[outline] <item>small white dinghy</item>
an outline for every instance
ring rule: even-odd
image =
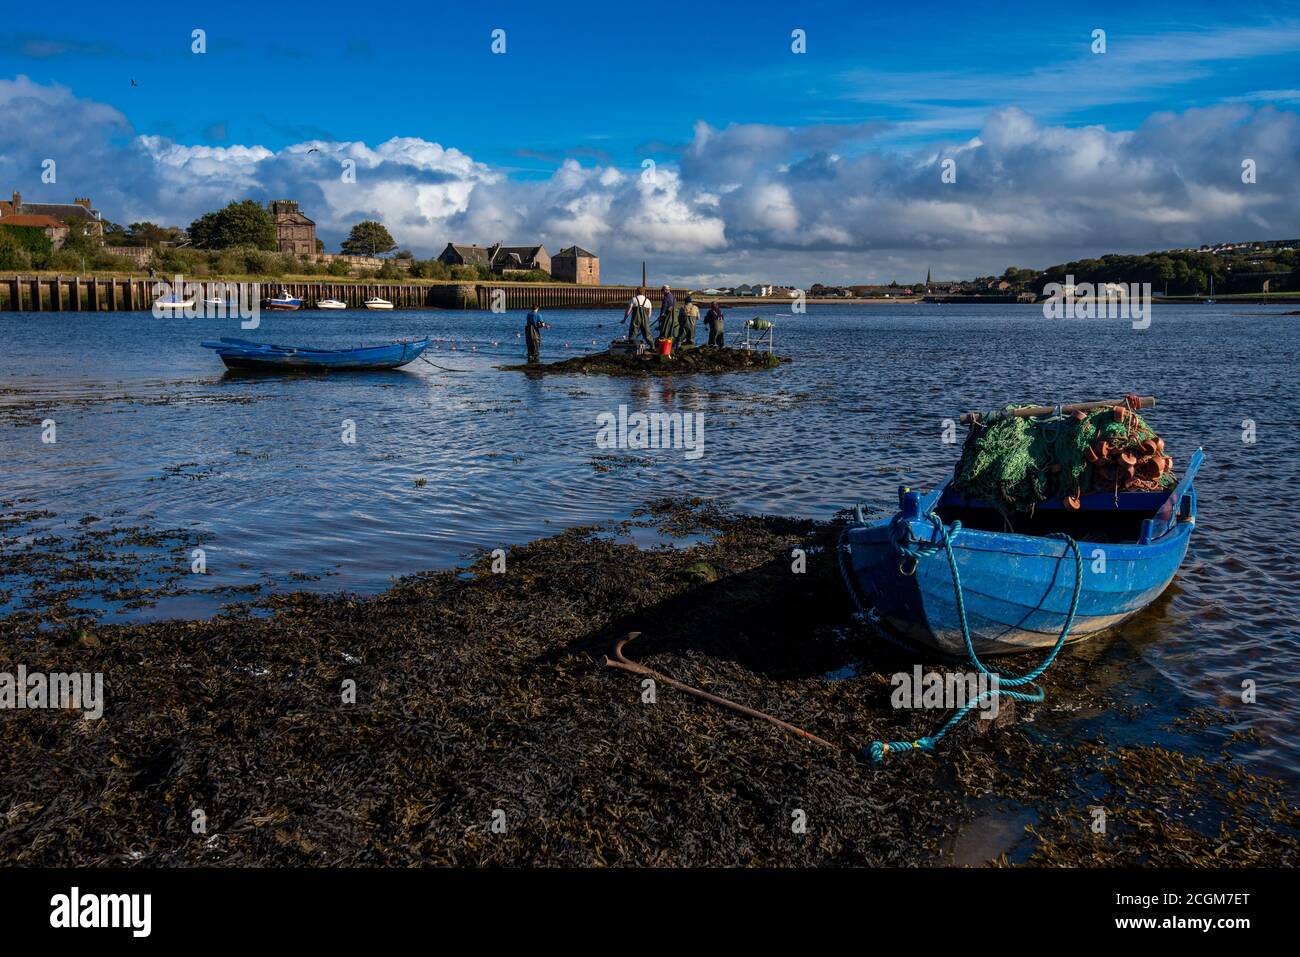
[[[366,309],[373,309],[390,310],[394,308],[391,302],[380,297],[372,297],[365,300],[364,305]]]
[[[175,294],[157,299],[152,306],[156,316],[180,314],[195,307],[194,299],[180,300]]]
[[[329,298],[320,300],[316,304],[317,308],[323,309],[340,310],[347,308],[347,303],[336,299]]]

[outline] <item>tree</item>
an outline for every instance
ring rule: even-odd
[[[268,211],[259,203],[251,199],[240,202],[232,202],[217,212],[205,214],[194,221],[189,228],[191,243],[199,248],[216,249],[243,246],[269,251],[278,249],[275,226]]]
[[[25,269],[30,267],[31,259],[29,251],[14,236],[9,227],[0,228],[0,269]]]
[[[128,233],[129,245],[132,245],[155,248],[165,242],[174,242],[177,238],[175,230],[169,227],[163,227],[151,222],[145,221],[130,224]]]
[[[60,250],[75,254],[79,256],[92,257],[98,252],[100,244],[97,237],[86,223],[78,222],[72,222],[67,224],[70,230]]]
[[[181,241],[182,237],[174,227],[163,227],[148,221],[133,223],[128,228],[103,220],[102,231],[104,245],[116,246],[157,248],[164,243]]]
[[[210,212],[201,216],[190,224],[188,231],[191,244],[197,248],[208,249],[219,248],[214,245],[216,240],[218,224],[218,213]]]
[[[397,248],[397,244],[384,226],[377,221],[367,220],[354,225],[348,237],[340,246],[343,254],[374,256],[389,252]]]
[[[126,229],[120,225],[112,222],[105,219],[101,221],[102,234],[105,245],[120,246],[129,245],[128,241],[129,237]]]

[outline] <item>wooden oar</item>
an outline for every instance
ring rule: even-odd
[[[979,419],[987,423],[1010,417],[1041,417],[1055,414],[1058,410],[1056,406],[1033,406],[990,413],[969,412],[961,415],[960,422],[966,424]],[[1118,399],[1086,402],[1060,406],[1059,410],[1061,414],[1067,414],[1079,411],[1086,412],[1101,408],[1117,406],[1127,407],[1128,403],[1126,399]],[[1156,398],[1152,396],[1138,397],[1137,408],[1145,409],[1156,406]]]

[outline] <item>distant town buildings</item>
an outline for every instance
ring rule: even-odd
[[[103,227],[99,211],[94,209],[89,198],[77,198],[70,204],[24,202],[21,192],[13,192],[11,201],[0,200],[0,219],[11,216],[22,216],[45,217],[65,226],[65,231],[59,242],[60,246],[67,235],[66,228],[74,224],[84,224],[89,234],[96,237],[102,237]],[[17,223],[10,223],[6,225],[20,225]],[[36,225],[34,222],[24,225]]]
[[[551,274],[555,279],[580,285],[599,285],[599,260],[596,255],[580,247],[573,245],[558,252],[551,260]]]
[[[300,211],[298,202],[289,200],[273,200],[268,205],[275,226],[278,248],[281,253],[308,258],[314,257],[317,253],[316,224]]]
[[[1207,252],[1219,255],[1229,255],[1260,251],[1290,251],[1300,247],[1300,239],[1285,240],[1230,242],[1202,245],[1195,250],[1190,247],[1172,250],[1172,252]]]

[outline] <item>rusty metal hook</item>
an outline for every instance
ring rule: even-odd
[[[641,632],[630,632],[627,637],[617,642],[613,651],[613,657],[602,655],[602,665],[650,677],[678,690],[703,700],[735,711],[746,716],[763,720],[798,736],[838,752],[848,750],[768,714],[677,681],[625,657],[622,652],[626,645],[640,636]]]

